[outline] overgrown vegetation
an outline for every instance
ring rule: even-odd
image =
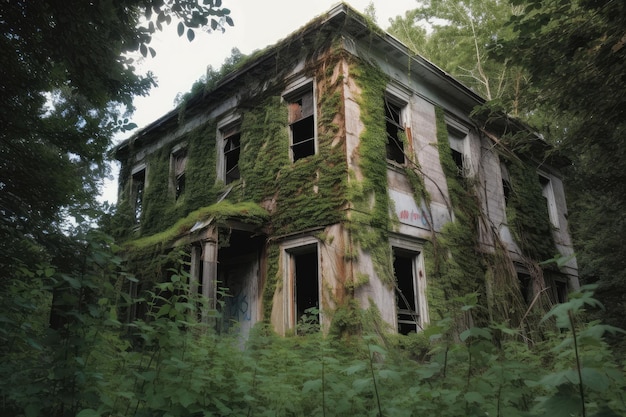
[[[133,299],[119,290],[122,282],[135,279],[121,268],[111,240],[99,235],[88,237],[80,255],[85,268],[68,276],[46,266],[22,270],[24,281],[16,281],[2,310],[3,330],[0,334],[1,414],[17,416],[149,416],[229,415],[328,416],[363,415],[389,416],[450,415],[479,416],[617,416],[626,413],[624,367],[603,341],[604,334],[621,330],[585,320],[587,310],[600,307],[589,287],[570,295],[570,301],[554,308],[543,320],[553,330],[550,337],[530,347],[517,330],[495,322],[465,330],[457,342],[452,339],[453,320],[449,314],[419,334],[386,336],[373,330],[370,312],[356,309],[350,319],[360,321],[362,334],[346,339],[316,333],[307,336],[277,337],[267,325],[260,322],[243,345],[236,334],[217,335],[210,325],[197,320],[199,309],[208,307],[201,297],[190,295],[184,257],[173,263],[166,280],[148,291],[144,300]],[[45,287],[63,289],[69,295],[58,302],[65,314],[62,327],[48,329],[40,309],[46,305],[32,298],[31,293]],[[123,324],[116,315],[117,309],[138,302],[147,304],[147,320]],[[471,302],[460,307],[463,312],[481,308]],[[217,310],[207,316],[218,319]]]
[[[353,205],[348,226],[355,241],[363,251],[371,254],[376,273],[380,280],[391,287],[395,281],[391,263],[391,248],[387,245],[381,245],[380,242],[387,242],[391,224],[390,213],[390,200],[387,187],[387,170],[386,149],[387,137],[385,119],[385,90],[388,80],[387,76],[378,68],[362,62],[353,62],[350,68],[350,74],[362,91],[359,99],[360,117],[365,129],[359,137],[358,155],[359,173],[352,172],[350,182],[350,200]]]

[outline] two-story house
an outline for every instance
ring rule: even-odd
[[[389,330],[407,334],[456,309],[462,296],[473,292],[485,313],[469,320],[506,319],[519,323],[529,307],[562,301],[578,284],[575,258],[556,263],[544,260],[572,255],[563,185],[557,169],[565,162],[544,156],[549,147],[540,135],[504,115],[486,120],[469,115],[486,101],[441,69],[419,56],[345,4],[340,4],[283,40],[249,58],[211,87],[190,97],[183,105],[139,131],[116,148],[116,157],[121,163],[118,220],[130,265],[141,279],[130,291],[141,291],[164,277],[166,263],[160,256],[182,251],[190,258],[191,288],[215,303],[223,289],[220,326],[223,330],[236,326],[245,336],[256,322],[267,321],[281,334],[297,333],[300,318],[317,319],[326,330],[343,310],[354,308],[372,311]],[[523,135],[527,147],[517,153],[510,144]]]

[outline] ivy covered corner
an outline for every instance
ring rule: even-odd
[[[203,88],[187,95],[180,107],[150,124],[114,148],[121,165],[118,209],[111,227],[123,246],[127,264],[139,279],[127,289],[133,296],[166,279],[175,256],[183,256],[191,290],[209,300],[205,307],[219,315],[202,314],[220,331],[237,331],[245,338],[256,323],[265,322],[281,335],[321,331],[359,331],[370,316],[385,332],[407,334],[423,330],[429,323],[457,311],[454,320],[458,330],[494,320],[532,331],[534,317],[551,305],[566,300],[568,292],[578,288],[577,267],[567,222],[567,210],[559,168],[569,162],[555,155],[540,134],[506,115],[483,117],[474,109],[485,105],[485,100],[430,62],[410,52],[408,48],[347,5],[341,3],[275,45],[241,60]],[[128,319],[143,317],[140,304],[127,312]],[[460,309],[472,299],[480,309]],[[353,314],[370,310],[374,315]]]

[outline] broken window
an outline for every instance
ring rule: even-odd
[[[545,199],[549,217],[551,223],[555,228],[559,228],[558,212],[557,210],[554,192],[550,178],[539,173],[539,179],[542,189],[542,194]]]
[[[239,179],[240,177],[239,163],[240,151],[240,124],[237,123],[220,130],[223,138],[224,149],[223,153],[224,163],[224,182],[228,184]]]
[[[504,197],[505,207],[509,205],[508,204],[511,194],[512,189],[508,170],[505,164],[501,163],[502,188]]]
[[[317,243],[287,249],[286,253],[288,265],[287,270],[288,274],[287,279],[291,294],[288,308],[289,314],[288,322],[290,327],[295,329],[296,334],[302,334],[319,330],[320,316],[320,302],[319,267]]]
[[[178,201],[184,193],[186,180],[185,176],[185,172],[187,161],[187,150],[183,148],[176,150],[172,153],[172,158],[173,184],[175,200]]]
[[[420,267],[419,258],[420,253],[398,248],[393,248],[393,264],[395,280],[395,295],[398,333],[406,335],[412,332],[417,332],[422,329],[422,325],[423,319],[420,315],[419,292],[419,282],[418,278],[423,278],[423,271]]]
[[[293,162],[308,156],[314,155],[316,151],[315,134],[315,111],[314,98],[312,84],[308,84],[305,88],[290,94],[286,99],[289,106],[290,148],[291,157]]]
[[[567,301],[568,295],[568,287],[567,282],[560,280],[555,280],[554,290],[555,294],[555,298],[558,303],[564,303]]]
[[[145,168],[139,170],[132,175],[131,184],[131,199],[133,207],[134,220],[135,224],[139,224],[141,220],[141,216],[143,211],[143,202],[145,186],[145,177],[146,179]]]
[[[465,177],[469,175],[469,167],[470,169],[467,147],[468,146],[467,139],[467,131],[464,131],[449,124],[447,127],[450,146],[450,151],[457,168],[457,175],[460,177]]]
[[[403,137],[405,137],[405,129],[402,116],[404,107],[386,97],[385,100],[385,115],[387,142],[386,143],[386,156],[388,160],[401,164],[405,164],[404,147]]]
[[[518,277],[520,292],[525,303],[528,307],[532,302],[534,297],[533,282],[530,275],[528,273],[518,272]]]

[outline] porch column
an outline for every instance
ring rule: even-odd
[[[216,306],[217,288],[217,270],[218,248],[217,239],[213,240],[207,240],[202,242],[203,248],[203,263],[202,286],[202,295],[208,300],[208,304],[202,313],[202,319],[205,324],[209,324],[209,310],[215,310]]]
[[[202,247],[198,245],[193,245],[191,248],[191,261],[190,265],[189,288],[189,292],[188,296],[190,301],[193,302],[197,301],[198,291],[200,281],[201,277],[200,276],[202,257]],[[195,313],[195,309],[192,310],[192,317]],[[196,315],[194,321],[198,319]],[[198,306],[196,302],[196,306]]]

